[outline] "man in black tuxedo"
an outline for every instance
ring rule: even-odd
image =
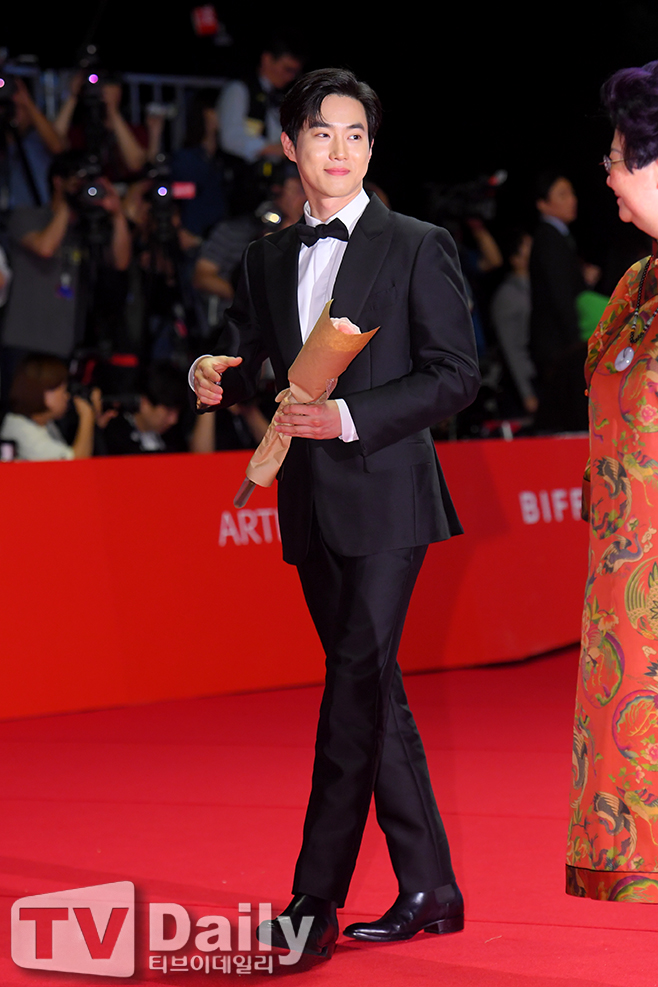
[[[437,459],[428,427],[469,405],[480,386],[474,338],[455,247],[446,231],[388,211],[377,197],[368,198],[362,187],[382,109],[374,92],[349,72],[328,68],[301,77],[281,108],[284,153],[297,164],[308,200],[300,224],[253,243],[246,252],[225,350],[238,356],[204,357],[194,367],[194,384],[199,407],[245,400],[252,394],[263,357],[270,356],[279,388],[286,387],[289,367],[328,299],[333,298],[332,315],[349,318],[363,330],[381,328],[340,378],[330,401],[318,406],[288,405],[276,414],[278,431],[293,438],[279,477],[279,510],[284,559],[298,567],[305,597],[326,654],[326,684],[320,712],[312,786],[290,905],[272,922],[259,927],[258,936],[287,948],[291,931],[310,929],[303,951],[329,958],[338,935],[336,908],[344,904],[373,792],[379,823],[385,834],[401,894],[378,922],[353,924],[344,931],[354,938],[383,942],[412,938],[418,931],[453,932],[463,927],[463,902],[452,871],[446,836],[435,803],[422,744],[406,700],[396,654],[411,593],[429,543],[462,532]]]

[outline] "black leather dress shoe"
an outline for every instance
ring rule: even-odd
[[[278,918],[260,924],[255,933],[259,941],[284,949],[291,949],[326,959],[331,959],[339,933],[335,902],[309,895],[297,894]],[[302,931],[302,919],[307,916],[313,918],[308,934],[305,938]],[[281,923],[283,917],[289,921]]]
[[[459,890],[455,889],[453,901],[441,901],[443,888],[434,891],[411,894],[401,893],[393,905],[379,920],[369,923],[355,923],[344,929],[344,934],[353,938],[373,942],[392,942],[408,940],[422,930],[429,933],[444,934],[461,931],[464,924],[464,915],[463,900]]]

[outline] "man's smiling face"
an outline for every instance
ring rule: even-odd
[[[330,95],[323,100],[321,107],[321,120],[305,124],[299,134],[295,145],[284,132],[282,139],[284,150],[288,158],[296,163],[313,215],[323,219],[336,213],[357,195],[361,189],[371,154],[365,110],[359,101],[346,96]]]

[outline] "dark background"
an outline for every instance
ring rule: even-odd
[[[307,53],[306,68],[343,64],[377,89],[385,109],[384,124],[376,142],[370,176],[388,192],[395,209],[424,216],[427,182],[462,182],[504,167],[510,176],[499,196],[499,224],[533,223],[532,177],[543,167],[555,165],[574,181],[581,205],[575,232],[586,255],[601,263],[608,243],[622,230],[599,163],[610,142],[610,128],[601,115],[598,95],[601,83],[613,70],[658,58],[658,4],[645,0],[617,3],[614,16],[604,16],[602,8],[577,3],[541,7],[526,4],[516,16],[505,3],[478,13],[472,4],[436,5],[420,15],[418,5],[407,5],[390,17],[377,5],[366,14],[352,2],[313,4],[309,13],[275,15],[260,5],[215,2],[217,13],[235,43],[219,48],[209,39],[196,38],[191,28],[190,3],[178,1],[169,13],[161,5],[115,0],[110,3],[74,3],[14,9],[3,39],[11,56],[36,52],[43,67],[74,66],[80,44],[92,39],[108,67],[127,71],[214,75],[240,74],[245,65],[256,61],[264,39],[275,34],[300,42]]]

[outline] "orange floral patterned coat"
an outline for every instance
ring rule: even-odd
[[[590,342],[586,370],[590,407],[590,548],[575,715],[571,809],[567,856],[567,893],[604,900],[658,902],[658,316],[658,253],[654,246],[642,294],[636,337],[648,325],[645,336],[636,344],[630,365],[619,370],[618,355],[628,346],[645,259],[631,267],[619,283]]]

